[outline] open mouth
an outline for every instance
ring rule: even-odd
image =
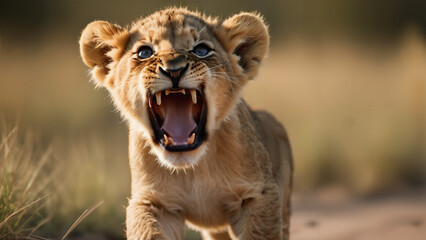
[[[206,136],[205,129],[207,110],[207,106],[203,92],[194,89],[172,88],[148,96],[149,102],[148,110],[151,123],[154,133],[154,140],[164,149],[173,152],[189,151],[198,148],[202,143]]]

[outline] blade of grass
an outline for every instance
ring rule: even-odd
[[[38,199],[23,207],[17,210],[8,216],[4,221],[0,223],[0,228],[1,228],[10,220],[14,217],[18,215],[22,212],[27,209],[33,205],[46,198],[46,197],[51,194],[48,194]]]
[[[30,235],[33,235],[38,229],[52,219],[51,218],[51,217],[47,218],[46,218],[43,220],[38,224],[34,227],[32,229],[30,233]],[[38,235],[37,237],[39,237]]]
[[[45,238],[40,236],[34,235],[30,235],[28,236],[35,240],[51,240],[49,238]]]
[[[39,175],[39,173],[45,164],[49,159],[49,157],[52,151],[51,150],[53,149],[49,148],[48,149],[44,154],[41,159],[38,163],[35,170],[33,170],[32,176],[27,185],[23,193],[23,196],[26,196],[27,192],[31,189],[31,187],[35,180]]]
[[[102,201],[93,206],[88,209],[85,210],[80,216],[72,225],[68,230],[64,236],[63,236],[61,240],[65,240],[65,239],[80,223],[90,214],[101,205],[102,205],[104,201],[102,199]]]
[[[14,127],[13,129],[9,131],[9,132],[2,140],[1,145],[0,143],[0,148],[2,148],[10,138],[13,135],[17,132],[17,127]]]

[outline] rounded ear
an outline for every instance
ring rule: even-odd
[[[79,43],[80,45],[80,53],[83,60],[86,65],[93,69],[92,72],[94,79],[101,83],[102,83],[109,72],[109,64],[114,61],[116,61],[121,57],[124,50],[129,39],[128,31],[117,25],[104,21],[94,21],[86,26],[82,33]]]
[[[216,30],[216,35],[221,42],[228,54],[237,56],[238,65],[242,68],[244,74],[249,79],[255,78],[261,63],[268,52],[269,46],[269,36],[268,29],[264,22],[263,17],[257,14],[242,12],[244,13],[237,14],[224,21]]]

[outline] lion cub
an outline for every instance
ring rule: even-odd
[[[125,28],[103,21],[94,21],[85,28],[80,39],[80,50],[84,63],[92,69],[91,73],[97,85],[104,87],[109,91],[114,103],[129,124],[129,148],[131,175],[131,193],[126,220],[128,239],[183,239],[185,222],[192,228],[202,232],[204,239],[218,239],[269,240],[288,239],[292,169],[292,158],[288,139],[285,130],[272,116],[265,112],[253,112],[241,98],[242,87],[256,75],[269,47],[269,37],[267,27],[259,15],[251,13],[240,13],[222,21],[180,8],[172,8],[157,12],[136,22]]]

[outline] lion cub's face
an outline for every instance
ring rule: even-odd
[[[124,28],[102,21],[96,21],[89,24],[83,32],[80,41],[81,54],[85,63],[92,68],[92,75],[98,84],[108,89],[117,107],[132,126],[140,129],[148,140],[153,151],[158,157],[160,163],[171,168],[185,168],[197,163],[208,146],[209,138],[213,137],[215,131],[230,112],[238,99],[241,88],[247,81],[255,76],[259,66],[267,52],[269,41],[267,30],[261,18],[252,14],[244,13],[236,15],[223,22],[201,16],[185,9],[167,9],[156,13],[138,21],[129,28]]]

